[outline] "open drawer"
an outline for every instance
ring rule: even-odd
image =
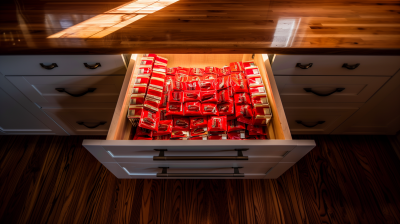
[[[268,58],[267,54],[257,55],[245,54],[161,54],[160,56],[168,58],[168,67],[182,66],[187,67],[202,67],[211,66],[222,67],[232,62],[253,60],[258,67],[265,85],[271,110],[273,115],[267,127],[269,140],[188,140],[184,141],[172,140],[133,140],[133,128],[126,116],[129,104],[130,95],[142,55],[132,55],[112,121],[106,140],[84,140],[83,145],[105,166],[118,178],[191,178],[218,179],[243,178],[250,179],[277,178],[311,150],[315,145],[314,140],[292,140],[278,91]]]

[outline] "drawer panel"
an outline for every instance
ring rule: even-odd
[[[47,105],[53,103],[60,105],[87,103],[93,104],[94,103],[116,103],[118,99],[120,91],[124,78],[124,76],[7,76],[8,79],[23,93],[32,101],[40,105],[45,104]],[[64,92],[57,91],[57,88],[63,88]],[[95,88],[93,92],[88,92],[89,88]],[[68,95],[70,93],[76,96]],[[85,94],[81,96],[77,95]]]
[[[42,110],[48,115],[65,130],[68,134],[73,135],[107,135],[114,109],[95,109],[87,108],[83,109],[57,108],[43,108]],[[94,128],[89,128],[96,126],[101,122],[106,122]],[[84,124],[79,124],[76,122],[84,122]]]
[[[289,102],[329,103],[342,102],[366,102],[390,77],[355,76],[276,76],[275,78],[283,104],[284,103]]]
[[[344,55],[340,56],[316,55],[276,55],[272,67],[273,71],[275,75],[352,75],[393,76],[400,67],[399,60],[400,62],[400,56],[348,56]],[[360,63],[358,67],[352,70],[342,67],[346,63],[351,66]],[[301,63],[302,65],[306,65],[312,63],[311,67],[307,69],[302,69],[296,66],[297,63]]]
[[[121,55],[46,55],[40,56],[37,55],[33,56],[0,56],[0,72],[5,75],[124,75],[126,71],[126,68]],[[46,65],[50,65],[55,62],[59,66],[49,70],[41,67],[40,63]],[[85,68],[84,62],[89,65],[93,65],[97,63],[101,63],[101,66],[94,69]]]
[[[313,106],[307,105],[309,107],[293,107],[285,104],[285,111],[291,132],[293,134],[329,134],[337,127],[349,117],[359,109],[355,106],[353,107],[322,107],[317,104]]]

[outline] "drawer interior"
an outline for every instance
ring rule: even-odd
[[[175,67],[179,66],[184,67],[202,67],[211,66],[222,67],[236,61],[249,61],[253,60],[258,67],[262,76],[268,96],[270,107],[272,111],[272,117],[267,127],[268,135],[270,139],[282,139],[291,140],[290,133],[289,133],[285,117],[280,118],[280,115],[284,114],[280,98],[278,103],[275,101],[274,92],[271,86],[271,79],[268,74],[267,71],[273,76],[269,64],[267,69],[265,63],[266,61],[262,54],[251,55],[253,54],[158,54],[159,56],[168,58],[168,67]],[[133,139],[135,129],[126,117],[128,109],[130,96],[139,65],[141,60],[142,54],[132,55],[132,56],[120,95],[107,138],[107,140],[128,140]],[[272,80],[274,88],[276,86],[275,81]],[[276,88],[275,95],[278,95]],[[283,128],[282,123],[286,124]],[[285,120],[285,122],[281,122],[281,120]]]

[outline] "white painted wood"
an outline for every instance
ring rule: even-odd
[[[43,108],[42,110],[55,121],[65,129],[68,134],[73,135],[106,135],[108,131],[114,110],[115,109],[107,109],[79,108],[80,109],[72,108]],[[88,128],[82,125],[77,124],[78,121],[82,121],[89,126],[92,126],[102,121],[108,122],[105,124],[97,127],[93,129]]]
[[[96,103],[102,102],[110,103],[114,103],[114,107],[119,95],[119,93],[124,77],[125,76],[6,76],[10,81],[33,102],[38,104],[43,107],[43,105],[55,104],[63,106],[68,104],[91,103],[86,105],[92,105],[97,108]],[[94,92],[87,93],[86,95],[78,97],[71,96],[64,92],[58,92],[55,88],[65,88],[65,90],[73,94],[78,94],[86,91],[90,88],[97,88]]]
[[[355,113],[335,130],[332,134],[344,134],[348,135],[352,134],[363,135],[394,135],[400,131],[400,70],[367,102]]]
[[[292,105],[290,103],[285,103],[285,110],[290,129],[292,134],[329,134],[356,111],[358,110],[358,104],[351,106],[351,104],[347,104],[347,106],[339,107],[336,105],[328,106],[325,104],[321,105],[317,103],[313,105],[309,104],[304,106],[299,105],[299,103]],[[314,125],[318,121],[325,121],[325,123],[316,125],[315,127],[310,128],[297,123],[297,119],[303,122],[307,125]]]
[[[67,133],[55,122],[41,110],[38,106],[33,103],[12,84],[8,81],[4,75],[0,73],[0,88],[1,92],[0,113],[0,126],[3,130],[3,134],[7,134],[31,135],[37,134],[44,135],[67,135]]]
[[[277,179],[279,177],[294,165],[295,163],[286,162],[282,162],[280,163],[279,163],[275,166],[268,172],[266,174],[263,179]]]
[[[126,69],[121,55],[30,55],[28,56],[21,55],[17,56],[0,56],[0,72],[6,75],[125,75]],[[49,65],[53,63],[57,63],[58,67],[50,70],[45,69],[40,66],[40,62],[45,65]],[[83,63],[87,63],[92,66],[96,63],[101,63],[101,67],[94,69],[89,69],[85,67]]]
[[[232,173],[233,169],[226,167],[241,166],[245,167],[239,171],[246,174],[244,179],[276,178],[285,171],[284,168],[288,168],[297,161],[316,145],[313,140],[257,140],[239,141],[229,140],[185,141],[172,141],[154,140],[150,141],[140,140],[135,141],[129,140],[84,140],[83,144],[99,161],[108,166],[112,166],[112,171],[117,178],[137,178],[142,179],[157,178],[156,173],[162,171],[157,167],[165,166],[172,167],[168,172],[196,173]],[[234,148],[250,148],[242,154],[249,155],[250,160],[246,161],[153,161],[151,156],[158,155],[153,148],[165,148],[170,150],[165,153],[166,156],[189,155],[205,155],[209,156],[224,155],[236,155],[236,152],[230,150]],[[219,178],[202,178],[205,179],[221,179]],[[284,159],[283,165],[279,165]],[[270,170],[277,165],[277,168]],[[130,174],[127,177],[127,170]],[[234,179],[232,178],[222,178],[225,179]],[[119,164],[120,168],[115,165]]]
[[[342,75],[346,76],[350,75],[377,76],[393,76],[400,67],[400,56],[364,56],[342,55],[276,55],[276,56],[272,65],[272,69],[275,75]],[[350,65],[360,63],[359,67],[353,70],[342,68],[343,63],[347,63]],[[306,64],[313,63],[312,67],[308,69],[301,69],[295,66],[297,63]]]
[[[383,76],[379,77],[369,76],[276,76],[275,78],[279,91],[281,99],[284,104],[288,102],[302,102],[323,103],[346,102],[366,102],[390,77]],[[337,88],[346,88],[341,92],[336,92],[329,96],[318,96],[310,92],[306,92],[303,88],[312,88],[313,91],[324,94],[332,92]]]

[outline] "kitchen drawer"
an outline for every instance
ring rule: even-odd
[[[88,103],[85,106],[92,105],[95,107],[97,103],[115,103],[116,105],[124,78],[124,76],[121,75],[117,76],[7,76],[8,79],[26,96],[33,102],[43,107],[49,107],[53,105],[59,106]],[[65,92],[59,92],[56,88],[63,88]],[[88,92],[90,88],[95,88],[95,91]]]
[[[290,102],[331,103],[338,102],[365,102],[391,77],[360,76],[276,76],[275,79],[283,103]]]
[[[272,65],[272,69],[275,75],[344,75],[385,76],[391,76],[395,74],[398,69],[400,69],[400,56],[353,56],[343,55],[339,56],[335,55],[285,55],[276,55],[276,56]],[[312,66],[307,69],[303,69],[295,66],[299,63],[305,66],[312,62]],[[349,66],[359,64],[358,68],[352,69],[348,69],[342,66],[347,63]]]
[[[42,108],[43,111],[48,115],[65,130],[68,134],[73,135],[107,135],[108,129],[109,129],[114,110],[114,108],[106,109],[80,108]],[[76,122],[84,122],[80,124]]]
[[[235,149],[249,149],[242,154],[249,156],[249,160],[243,162],[247,164],[244,169],[245,178],[277,178],[314,147],[316,143],[312,140],[292,140],[278,92],[268,59],[266,55],[255,55],[254,61],[258,66],[267,90],[269,102],[273,115],[268,125],[268,133],[271,140],[246,140],[242,141],[228,140],[207,140],[203,141],[197,140],[180,141],[174,140],[132,140],[134,128],[126,117],[133,82],[138,71],[138,65],[141,59],[141,55],[132,55],[129,66],[109,131],[106,140],[84,140],[83,145],[118,178],[158,178],[155,174],[162,171],[161,165],[171,165],[168,173],[179,172],[188,164],[204,164],[201,170],[192,172],[197,173],[202,173],[206,172],[203,168],[212,172],[222,169],[226,169],[225,165],[233,166],[232,161],[198,161],[194,162],[186,161],[171,161],[167,164],[154,161],[152,157],[158,154],[154,149],[168,149],[165,156],[222,156],[235,155]],[[168,58],[168,67],[199,67],[214,66],[221,67],[235,61],[246,61],[251,60],[251,55],[216,55],[212,54],[204,55],[165,54],[160,56]],[[195,177],[199,178],[213,178],[211,177]],[[221,177],[225,178],[237,178],[235,177]],[[227,169],[233,172],[232,168]]]
[[[35,55],[29,56],[0,56],[0,72],[5,75],[122,75],[126,73],[126,68],[123,60],[122,55],[45,55],[41,56]],[[46,66],[56,63],[58,65],[52,69],[46,69],[41,66],[41,63]],[[99,67],[92,69],[85,67],[84,62],[89,66],[93,66],[97,63],[101,63]]]
[[[337,127],[358,110],[361,104],[347,104],[321,103],[316,104],[308,103],[302,105],[302,103],[285,103],[285,111],[287,118],[288,123],[292,134],[329,134]]]

